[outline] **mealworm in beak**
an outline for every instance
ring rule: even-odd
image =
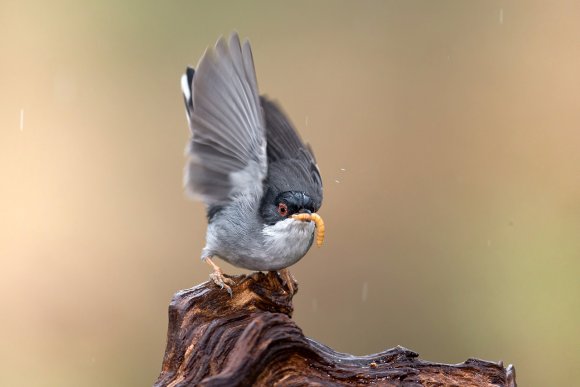
[[[324,223],[322,219],[318,214],[314,213],[311,214],[307,213],[300,213],[292,215],[293,219],[304,221],[312,221],[315,223],[317,231],[316,242],[318,247],[322,246],[325,234],[325,227]]]

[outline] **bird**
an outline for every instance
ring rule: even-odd
[[[208,47],[195,68],[188,66],[181,79],[181,83],[190,135],[186,152],[187,160],[184,172],[184,184],[190,196],[205,203],[208,224],[205,244],[200,258],[214,269],[209,277],[217,285],[232,295],[233,282],[213,260],[218,258],[240,268],[258,271],[276,271],[291,294],[295,292],[295,281],[288,268],[306,255],[313,243],[317,231],[316,242],[321,246],[324,235],[324,224],[318,212],[323,201],[323,187],[321,174],[311,147],[304,142],[277,102],[259,93],[251,46],[247,38],[242,44],[237,33],[233,31],[227,40],[222,35],[213,47]]]

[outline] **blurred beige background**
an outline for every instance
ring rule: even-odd
[[[197,259],[206,233],[203,206],[185,199],[180,182],[188,133],[178,81],[187,63],[195,65],[207,45],[235,29],[252,42],[261,92],[277,98],[315,150],[325,183],[325,202],[321,211],[328,227],[325,247],[312,250],[293,270],[301,285],[295,300],[295,318],[307,335],[340,351],[359,354],[376,352],[399,344],[415,350],[425,359],[455,363],[472,356],[515,364],[521,386],[564,386],[579,378],[580,342],[580,5],[576,2],[438,1],[327,1],[284,4],[198,1],[142,2],[0,1],[0,386],[142,386],[152,384],[159,372],[165,343],[168,303],[173,293],[206,280],[210,270]],[[228,273],[241,272],[226,265]]]

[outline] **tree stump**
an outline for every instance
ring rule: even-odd
[[[373,355],[357,356],[341,353],[306,337],[292,319],[292,298],[276,273],[256,273],[246,276],[229,277],[235,281],[232,296],[212,283],[207,282],[175,294],[169,308],[169,322],[166,348],[161,372],[154,386],[311,386],[370,385],[393,386],[516,386],[514,367],[476,359],[469,359],[463,363],[453,365],[436,363],[420,360],[417,353],[399,346]]]

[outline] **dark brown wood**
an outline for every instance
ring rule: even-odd
[[[340,385],[425,386],[516,386],[514,366],[504,368],[503,364],[474,359],[453,365],[436,363],[420,360],[417,353],[399,346],[380,353],[366,356],[355,356],[336,352],[328,347],[305,337],[300,329],[291,318],[293,310],[291,296],[275,273],[254,273],[247,276],[230,277],[237,283],[232,287],[233,297],[210,282],[177,293],[170,304],[167,344],[161,372],[155,386],[336,386]]]

